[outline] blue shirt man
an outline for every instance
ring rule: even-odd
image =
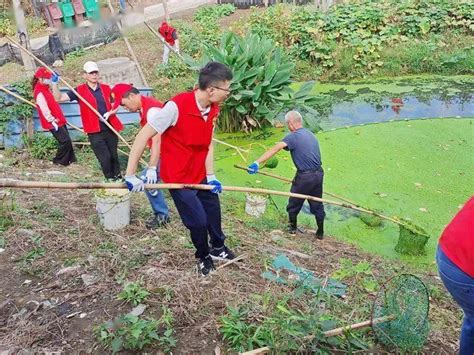
[[[282,149],[289,150],[297,171],[292,183],[291,192],[322,198],[324,173],[322,167],[319,144],[313,133],[303,127],[303,122],[301,114],[297,111],[289,111],[285,116],[285,120],[290,131],[288,135],[284,137],[282,141],[277,143],[247,168],[250,175],[258,172],[260,164],[266,161]],[[304,200],[298,198],[290,197],[287,207],[289,219],[289,233],[296,234],[298,230],[297,225],[297,216],[303,206]],[[324,223],[325,213],[323,203],[308,199],[311,213],[315,215],[317,226],[316,237],[323,240],[324,230]]]

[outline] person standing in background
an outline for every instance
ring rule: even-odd
[[[179,41],[176,29],[171,26],[165,21],[164,21],[159,28],[158,32],[165,40],[166,44],[164,44],[162,61],[164,65],[168,64],[170,50],[169,46],[178,53],[180,52]]]
[[[32,80],[33,95],[35,100],[42,128],[51,132],[59,145],[56,155],[53,159],[53,163],[60,165],[67,166],[75,162],[76,159],[72,143],[66,124],[66,119],[59,105],[55,100],[50,88],[52,73],[43,67],[39,67],[36,71]]]

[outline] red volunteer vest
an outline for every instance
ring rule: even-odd
[[[442,250],[449,259],[464,272],[473,278],[474,278],[474,196],[472,196],[466,203],[444,230],[440,239],[439,244]]]
[[[66,120],[62,111],[59,104],[55,100],[53,95],[50,90],[48,85],[44,85],[38,82],[35,86],[33,92],[34,98],[36,101],[38,94],[42,93],[47,103],[48,107],[51,112],[52,116],[56,118],[56,122],[58,127],[62,127],[66,124]],[[37,110],[39,115],[41,125],[44,130],[49,130],[54,129],[53,125],[47,121],[43,113],[38,105],[36,105]]]
[[[140,124],[142,128],[147,122],[147,118],[148,110],[153,107],[163,108],[163,104],[159,101],[152,97],[148,97],[141,95],[141,105],[140,120]],[[150,139],[147,144],[150,149],[152,145],[152,139]]]
[[[85,133],[96,133],[100,132],[100,125],[98,116],[84,103],[80,99],[78,102],[79,104],[82,122]],[[98,109],[96,101],[94,95],[90,91],[88,86],[86,83],[78,86],[76,91],[96,110]],[[99,85],[106,104],[107,111],[111,111],[111,105],[110,101],[111,89],[108,85],[104,84],[97,84]],[[123,125],[116,115],[114,115],[109,117],[108,121],[116,131],[120,132],[123,128]]]
[[[172,46],[174,46],[175,42],[175,40],[173,37],[173,33],[175,30],[174,28],[166,23],[164,23],[160,26],[159,31],[160,35],[164,38],[166,42]]]
[[[201,182],[206,176],[205,162],[209,149],[212,138],[214,123],[219,113],[219,108],[217,104],[212,105],[206,122],[202,117],[197,105],[194,92],[186,92],[178,95],[170,100],[176,102],[179,112],[178,120],[175,126],[169,127],[163,134],[161,138],[160,175],[164,183],[187,183],[196,184]]]

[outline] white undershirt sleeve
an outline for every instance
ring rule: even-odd
[[[55,117],[53,116],[52,115],[47,103],[47,102],[43,94],[41,93],[39,93],[36,98],[36,102],[39,107],[39,108],[44,116],[48,122],[51,122],[55,120]]]
[[[147,123],[155,129],[158,133],[162,134],[171,126],[175,126],[177,122],[179,114],[178,108],[175,102],[171,101],[168,101],[163,108],[159,108],[155,107],[149,109],[147,113]]]

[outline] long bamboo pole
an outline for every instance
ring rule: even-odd
[[[43,181],[25,181],[10,179],[0,179],[0,187],[23,188],[47,188],[70,189],[91,189],[114,188],[118,189],[122,188],[126,188],[125,184],[119,183],[67,183]],[[275,195],[283,196],[315,201],[368,213],[373,212],[354,206],[339,202],[302,194],[273,190],[267,189],[253,188],[234,186],[223,186],[223,191],[245,192],[258,194]],[[162,183],[158,184],[145,184],[145,189],[186,189],[207,190],[211,190],[214,186],[203,184],[193,184],[171,183]],[[391,220],[395,223],[401,224],[400,222],[389,217],[384,218]]]
[[[327,331],[323,332],[323,336],[330,337],[340,335],[344,333],[346,331],[368,327],[373,325],[390,321],[396,318],[394,315],[389,315],[391,316],[386,316],[370,320],[357,323],[342,327],[337,328]]]
[[[121,24],[117,21],[117,26],[123,38],[129,52],[132,57],[133,61],[136,63],[139,74],[142,80],[144,85],[149,88],[149,85],[143,72],[141,66],[131,45],[128,39],[125,35],[122,28]],[[115,11],[111,3],[111,0],[108,0],[108,4],[111,14],[114,15]]]
[[[292,183],[292,180],[278,175],[267,172],[261,171],[259,169],[258,174],[259,174],[277,179],[288,183]],[[340,200],[351,204],[357,207],[361,207],[361,206],[354,202],[344,197],[335,194],[330,192],[324,191],[323,193],[328,195],[329,196],[336,198]],[[245,167],[237,164],[235,164],[234,167],[248,172],[248,168]]]
[[[0,85],[0,90],[1,90],[23,102],[33,107],[34,108],[36,108],[36,105],[32,102],[13,92]],[[80,128],[69,122],[67,122],[68,125],[77,130],[83,133],[85,132]]]
[[[350,205],[344,205],[343,207],[354,209],[365,213],[373,215],[386,220],[390,221],[399,225],[403,225],[403,223],[397,220],[387,216],[378,213],[364,208],[346,199],[335,194],[330,193],[325,191],[325,195],[326,194],[343,201],[349,203]],[[271,177],[290,183],[292,182],[292,180],[270,173],[266,172],[258,171],[259,174]],[[235,164],[234,167],[243,170],[248,171],[248,168]]]
[[[60,76],[59,78],[62,82],[65,85],[91,110],[101,119],[102,119],[102,115],[88,102],[65,80]],[[6,36],[7,39],[33,58],[40,64],[50,71],[51,73],[55,73],[49,66],[36,56],[27,49],[25,48],[15,40],[9,36]],[[102,120],[115,135],[131,149],[131,145],[121,136],[107,120]]]

